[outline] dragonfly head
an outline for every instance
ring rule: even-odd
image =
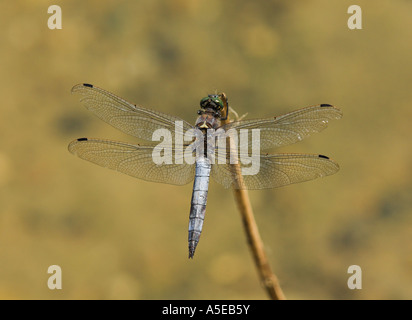
[[[200,104],[201,110],[197,113],[201,114],[205,112],[203,110],[211,109],[214,113],[214,116],[220,118],[222,119],[220,120],[225,120],[227,119],[228,107],[228,101],[226,95],[223,93],[220,94],[216,94],[210,95],[201,99]],[[225,117],[225,118],[222,117],[222,113],[224,113]]]

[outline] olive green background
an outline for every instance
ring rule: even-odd
[[[231,191],[211,181],[204,229],[194,260],[188,260],[187,233],[192,184],[181,187],[145,182],[97,166],[72,156],[67,150],[68,143],[75,138],[96,137],[130,142],[137,141],[101,121],[86,110],[69,90],[77,83],[88,82],[117,94],[132,102],[194,122],[200,99],[207,94],[222,91],[228,95],[231,106],[240,114],[248,113],[248,118],[270,117],[319,103],[330,103],[342,109],[344,115],[341,120],[331,122],[328,129],[299,143],[273,152],[318,153],[328,155],[340,164],[341,170],[334,176],[277,189],[249,192],[256,218],[272,266],[288,299],[412,299],[412,160],[411,136],[412,100],[412,3],[408,1],[302,1],[219,1],[215,0],[133,1],[39,1],[1,1],[0,6],[1,71],[0,76],[0,299],[267,299],[266,294],[260,285]],[[62,6],[63,30],[49,30],[47,7],[54,4]],[[349,30],[347,8],[353,4],[362,6],[363,30]],[[62,268],[63,290],[49,290],[47,268],[55,263]],[[349,265],[359,265],[362,269],[362,290],[348,290]]]

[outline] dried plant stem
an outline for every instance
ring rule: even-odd
[[[273,300],[285,300],[285,297],[276,276],[272,271],[265,252],[263,243],[259,233],[248,194],[247,189],[233,189],[235,199],[242,218],[243,223],[249,245],[253,255],[254,261],[258,271],[260,279],[269,296]],[[233,173],[238,184],[238,186],[244,186],[243,178],[241,174],[241,169],[239,164],[232,164]],[[229,138],[230,142],[230,147],[233,151],[233,140]],[[223,122],[228,123],[229,119]]]
[[[242,221],[244,226],[249,246],[250,246],[261,281],[269,296],[273,300],[284,300],[285,298],[277,278],[271,269],[264,249],[263,243],[258,230],[254,217],[253,212],[247,191],[243,189],[234,189],[234,194],[237,205],[242,217]]]

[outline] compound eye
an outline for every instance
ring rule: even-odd
[[[218,110],[223,110],[223,108],[222,101],[219,99],[215,99],[214,101]]]
[[[210,98],[208,97],[206,97],[202,99],[201,98],[200,105],[202,108],[205,108],[210,101]]]

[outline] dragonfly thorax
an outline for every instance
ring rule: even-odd
[[[211,129],[209,128],[217,129],[220,125],[220,115],[217,116],[215,112],[210,110],[199,110],[204,112],[200,113],[199,112],[199,116],[196,121],[195,126],[200,129]]]

